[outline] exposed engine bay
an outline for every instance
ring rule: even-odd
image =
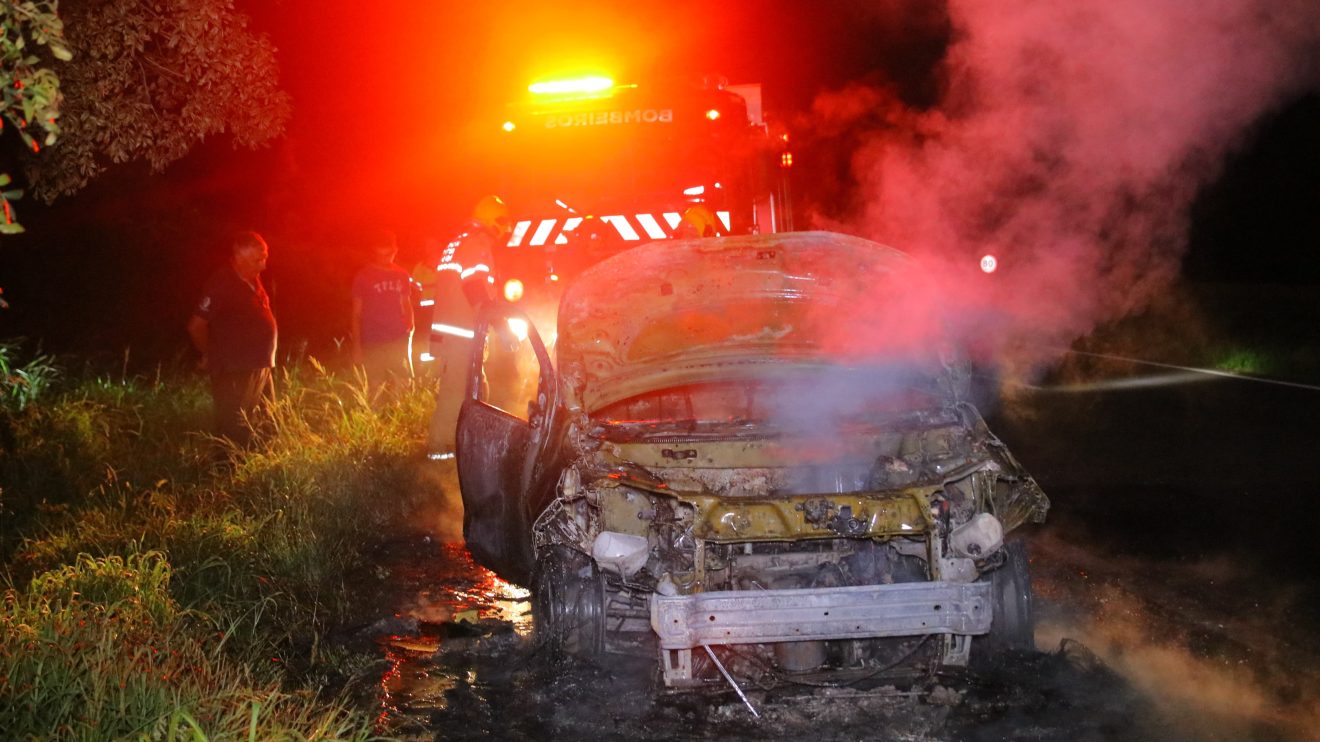
[[[1029,591],[1021,550],[1005,547],[1004,534],[1029,521],[1043,521],[1049,501],[967,402],[938,402],[938,395],[888,394],[859,414],[841,418],[831,412],[827,433],[813,416],[766,414],[751,398],[785,399],[784,388],[743,384],[721,384],[648,395],[578,419],[572,437],[577,456],[562,472],[555,498],[533,523],[537,611],[547,638],[570,652],[658,653],[666,686],[683,688],[724,681],[723,674],[756,684],[845,682],[969,663],[974,638],[995,635],[1005,646],[1029,637]]]

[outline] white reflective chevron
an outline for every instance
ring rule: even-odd
[[[620,215],[601,216],[601,221],[608,224],[611,224],[625,241],[636,241],[640,239],[640,236],[624,216]]]
[[[682,221],[682,216],[679,212],[667,211],[659,214],[639,213],[632,215],[615,214],[600,217],[600,222],[610,225],[623,241],[639,241],[643,239],[665,239],[678,229]],[[552,218],[536,220],[524,220],[517,222],[507,243],[508,247],[556,245],[567,245],[571,243],[570,233],[574,232],[584,221],[583,217],[574,216],[561,220]],[[725,233],[731,231],[731,212],[718,210],[715,214]],[[463,270],[452,264],[440,265],[441,270]],[[465,275],[470,271],[462,271]]]
[[[668,235],[661,227],[657,221],[651,214],[644,213],[636,215],[637,220],[650,238],[655,239],[665,239]]]
[[[512,232],[509,240],[506,245],[510,247],[515,247],[519,246],[530,227],[532,222],[529,220],[523,220],[517,222]]]
[[[567,234],[574,231],[583,221],[583,217],[571,217],[566,220],[562,230],[554,240],[554,244],[559,245],[563,245],[568,244]]]
[[[528,244],[530,246],[535,246],[544,245],[547,241],[557,221],[556,219],[545,219],[541,221]]]

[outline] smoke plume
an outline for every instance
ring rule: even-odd
[[[1267,579],[1240,557],[1220,556],[1194,561],[1171,562],[1113,554],[1095,555],[1095,547],[1078,542],[1075,534],[1043,533],[1031,541],[1037,558],[1033,579],[1038,608],[1037,647],[1050,650],[1064,639],[1078,640],[1153,702],[1156,712],[1188,739],[1218,740],[1312,738],[1320,720],[1320,683],[1312,665],[1296,643],[1305,632],[1291,633],[1277,629],[1305,612],[1305,592],[1294,586],[1261,590]],[[1250,610],[1235,609],[1233,599],[1251,606]],[[1214,592],[1197,589],[1202,585],[1215,585]]]
[[[956,278],[943,300],[956,302],[970,335],[991,336],[1000,350],[1012,339],[1039,346],[1070,342],[1099,323],[1139,310],[1177,276],[1186,242],[1189,208],[1199,189],[1218,175],[1221,164],[1263,116],[1319,83],[1320,6],[1308,0],[1210,0],[1198,4],[1171,0],[1083,0],[1065,3],[1037,0],[1009,3],[949,0],[953,37],[944,62],[946,91],[939,106],[922,112],[905,108],[888,91],[850,89],[820,97],[814,107],[819,132],[844,129],[848,123],[873,127],[852,161],[861,192],[860,223],[851,226],[867,236],[918,255]],[[996,255],[1001,269],[990,277],[976,273],[977,260],[986,253]]]

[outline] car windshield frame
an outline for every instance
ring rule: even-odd
[[[589,414],[596,432],[607,439],[681,435],[697,438],[796,433],[813,429],[866,429],[902,427],[915,415],[947,407],[956,401],[948,391],[947,371],[908,363],[880,366],[803,369],[790,377],[720,379],[655,389],[605,406]],[[746,399],[744,414],[710,415],[714,405],[725,404],[739,393]],[[676,406],[683,406],[685,414],[676,414]],[[638,412],[657,412],[649,417]]]

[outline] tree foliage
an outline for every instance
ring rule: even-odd
[[[81,0],[62,9],[67,40],[75,58],[58,69],[64,99],[59,146],[39,154],[29,153],[25,163],[31,186],[37,196],[47,201],[78,190],[110,164],[144,159],[157,171],[180,158],[204,138],[228,132],[238,146],[257,147],[280,135],[291,112],[288,96],[279,88],[275,51],[268,39],[247,29],[247,17],[235,9],[232,0]]]
[[[57,14],[54,0],[26,1],[0,0],[0,83],[0,128],[6,123],[17,131],[24,144],[35,153],[44,145],[53,144],[59,132],[60,80],[42,53],[66,62],[72,56],[65,42],[61,20]],[[3,217],[0,221],[0,233],[13,234],[24,230],[15,219],[11,202],[22,196],[21,190],[8,189],[12,179],[6,172],[0,175],[0,203],[3,207]]]

